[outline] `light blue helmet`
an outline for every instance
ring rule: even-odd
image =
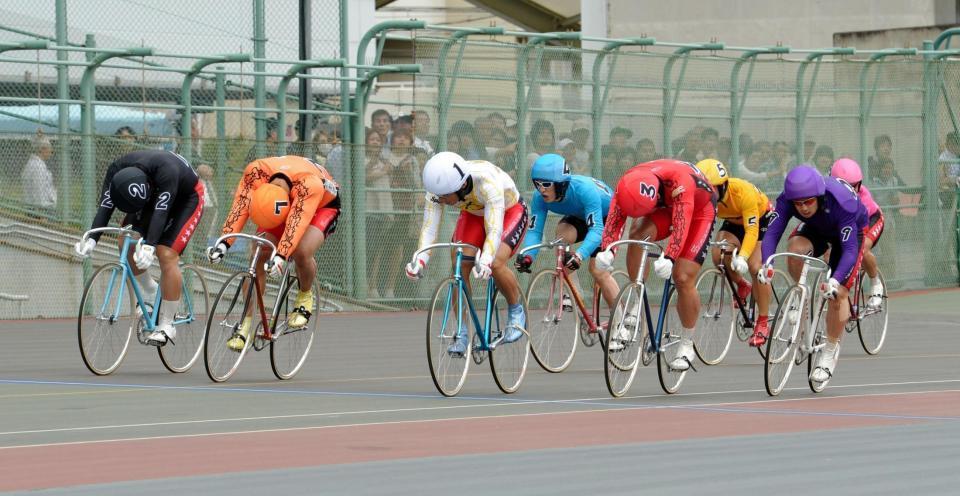
[[[569,167],[566,163],[565,159],[560,155],[552,153],[543,155],[536,160],[533,165],[531,171],[531,180],[550,181],[561,183],[569,182],[571,178]]]

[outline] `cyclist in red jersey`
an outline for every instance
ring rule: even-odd
[[[658,241],[670,237],[663,257],[654,261],[653,267],[658,276],[665,279],[672,277],[677,290],[678,300],[677,308],[682,327],[680,347],[676,358],[670,363],[671,369],[687,370],[695,358],[692,339],[700,308],[700,299],[695,287],[695,281],[706,255],[716,213],[717,195],[705,176],[692,164],[672,159],[661,159],[637,165],[626,172],[618,184],[611,203],[601,245],[602,252],[596,257],[597,267],[612,269],[614,254],[606,248],[622,237],[627,217],[643,219],[632,223],[629,239],[648,239]],[[635,246],[629,246],[627,254],[627,267],[631,277],[635,277],[639,268],[641,250]],[[611,346],[618,346],[617,336],[611,336]],[[636,322],[636,316],[626,315],[625,322],[631,318]]]

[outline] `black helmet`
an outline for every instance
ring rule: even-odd
[[[116,208],[126,213],[132,213],[141,211],[151,196],[151,190],[149,182],[145,173],[137,167],[127,167],[117,172],[112,179],[110,186],[110,198]]]

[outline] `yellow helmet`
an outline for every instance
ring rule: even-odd
[[[726,184],[729,178],[729,172],[726,166],[718,160],[714,159],[704,159],[697,163],[696,166],[706,177],[709,183],[714,186],[718,187]]]

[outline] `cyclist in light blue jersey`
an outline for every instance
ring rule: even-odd
[[[563,157],[557,154],[544,154],[532,165],[531,179],[539,194],[533,197],[529,231],[524,243],[524,247],[541,244],[548,211],[563,215],[556,227],[556,237],[570,244],[581,243],[580,247],[566,256],[565,267],[571,271],[578,270],[584,259],[590,258],[589,271],[600,287],[602,295],[608,305],[613,305],[618,291],[617,285],[610,272],[597,268],[594,257],[598,254],[604,227],[604,221],[608,213],[612,194],[611,188],[600,180],[591,177],[571,174]],[[518,271],[529,273],[538,249],[516,257],[515,265]],[[572,311],[572,302],[563,301],[564,308]]]

